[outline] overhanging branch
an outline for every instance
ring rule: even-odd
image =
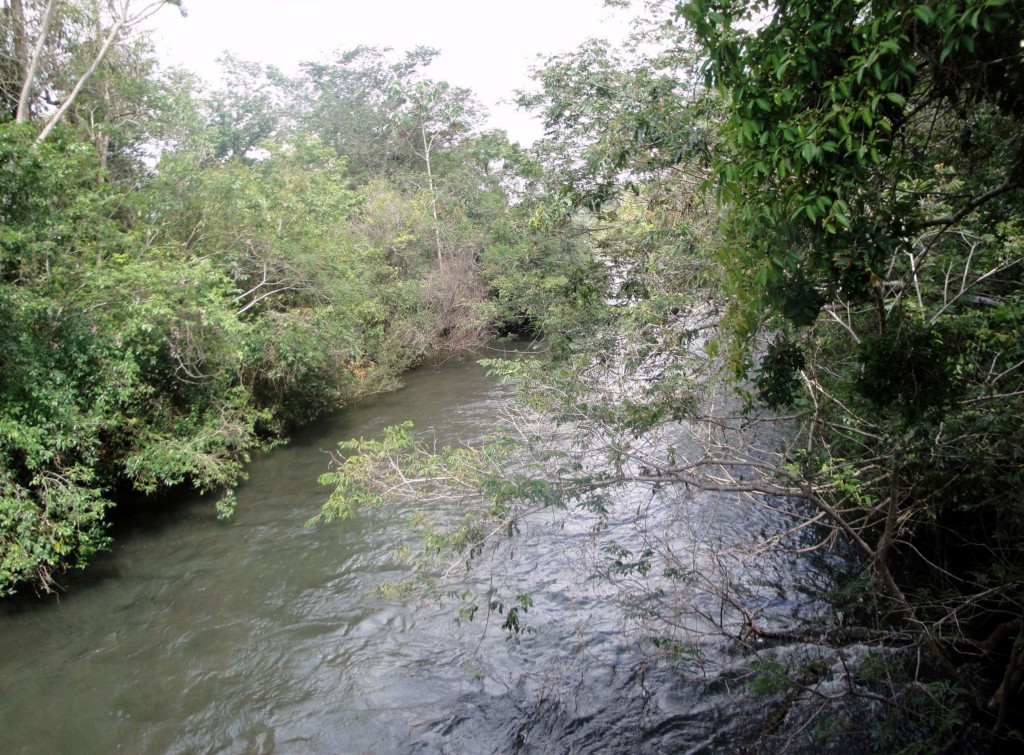
[[[957,224],[971,212],[993,199],[1005,193],[1021,188],[1022,184],[1018,181],[1006,181],[971,201],[953,215],[924,221],[920,224],[920,228],[926,228],[939,226],[945,229]]]

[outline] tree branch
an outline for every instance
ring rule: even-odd
[[[16,122],[20,124],[28,122],[31,114],[30,100],[33,86],[47,38],[56,0],[48,0],[41,24],[37,40],[23,80],[16,115]]]
[[[945,229],[958,223],[971,212],[992,199],[1010,191],[1021,188],[1022,184],[1017,181],[1006,181],[971,201],[952,216],[943,217],[924,221],[920,224],[921,228],[941,226]]]
[[[43,142],[74,102],[81,91],[105,58],[108,51],[123,29],[132,27],[149,17],[165,4],[179,4],[171,0],[156,0],[148,4],[134,17],[129,16],[131,0],[123,0],[117,19],[109,31],[100,49],[94,57],[90,66],[82,75],[56,111],[50,115],[36,140],[37,144]],[[50,0],[47,9],[47,15],[44,19],[44,28],[37,43],[36,51],[40,53],[45,35],[46,27],[49,23],[49,15],[56,0]],[[26,87],[35,74],[33,69],[31,77],[26,75]],[[37,68],[38,62],[37,55],[33,55],[33,66]],[[19,119],[21,116],[21,103],[19,103]],[[23,98],[27,96],[23,89]]]

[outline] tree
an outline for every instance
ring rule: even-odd
[[[498,465],[488,451],[417,455],[414,438],[395,435],[359,460],[339,460],[334,514],[375,488],[375,474],[406,494],[439,484],[475,483],[486,518],[449,538],[470,558],[538,507],[577,506],[603,522],[613,504],[608,489],[650,487],[651,500],[687,501],[691,490],[729,493],[734,501],[786,511],[793,526],[749,545],[744,560],[787,542],[809,552],[845,542],[859,554],[867,577],[839,608],[865,637],[911,637],[940,672],[934,680],[998,736],[1009,734],[1021,703],[1024,510],[1020,504],[1024,380],[1021,182],[1024,147],[1020,8],[1002,0],[908,4],[892,2],[723,2],[694,0],[657,24],[671,45],[654,66],[594,43],[539,70],[544,90],[524,100],[544,109],[548,137],[539,157],[554,168],[546,203],[537,203],[533,225],[592,240],[575,248],[599,275],[575,280],[524,244],[493,260],[504,298],[537,304],[533,316],[555,336],[550,358],[494,368],[514,379],[547,422],[515,425],[524,455]],[[646,531],[641,554],[610,542],[607,574],[630,575],[662,565],[681,601],[738,642],[782,635],[759,608],[750,608],[726,574],[692,569],[661,533]],[[666,633],[685,624],[682,612],[664,612],[667,587],[642,605]],[[686,39],[693,38],[714,97],[695,96]],[[984,664],[996,694],[988,701],[963,664]],[[688,599],[694,584],[706,594]]]
[[[180,485],[222,493],[223,510],[230,509],[233,486],[244,477],[248,455],[292,427],[363,394],[396,386],[398,374],[420,360],[477,346],[487,338],[494,315],[478,260],[508,208],[505,178],[516,154],[503,134],[475,134],[475,104],[468,92],[419,75],[435,52],[419,49],[394,63],[380,51],[360,50],[327,64],[306,64],[307,76],[289,80],[274,70],[227,57],[229,87],[208,94],[195,78],[176,70],[158,78],[145,38],[127,34],[164,3],[96,2],[58,3],[13,0],[2,7],[0,94],[7,115],[0,126],[0,314],[9,325],[0,337],[0,595],[25,586],[53,590],[63,569],[82,564],[106,543],[107,511],[127,493],[154,494]]]
[[[738,367],[746,372],[760,356],[755,382],[762,398],[775,407],[794,404],[805,411],[806,446],[792,452],[787,475],[868,559],[894,620],[910,626],[964,688],[953,664],[969,651],[1005,664],[994,729],[1005,727],[1019,656],[1004,643],[994,657],[993,632],[1014,632],[1024,597],[1020,540],[1020,502],[1005,492],[1019,487],[1020,430],[1001,419],[1019,414],[1022,356],[1015,334],[1022,313],[1021,194],[1024,171],[1024,59],[1019,52],[1024,20],[1018,5],[998,0],[910,4],[891,2],[695,2],[678,5],[708,51],[707,78],[728,97],[729,113],[717,159],[716,186],[728,213],[722,253]]]
[[[30,116],[30,103],[35,80],[40,64],[41,56],[49,30],[56,4],[54,0],[48,0],[42,14],[31,56],[27,55],[26,39],[27,35],[25,8],[21,0],[16,0],[11,7],[10,20],[14,26],[12,33],[16,70],[19,74],[20,90],[15,115],[16,123],[26,123]]]
[[[34,8],[23,0],[13,0],[4,6],[5,36],[10,46],[6,56],[19,91],[14,114],[16,122],[24,124],[38,114],[46,113],[36,141],[45,140],[71,107],[116,43],[130,30],[143,22],[164,5],[180,6],[180,0],[152,0],[140,4],[127,0],[104,0],[63,7],[54,0],[49,0],[40,8]],[[69,79],[67,70],[58,73],[54,61],[58,56],[66,55],[78,41],[72,37],[54,33],[54,29],[59,26],[63,32],[74,30],[77,14],[92,18],[92,23],[83,24],[86,34],[96,32],[95,46]],[[54,49],[51,40],[63,37],[64,50]]]
[[[439,268],[444,268],[445,258],[438,208],[438,189],[435,177],[436,152],[442,149],[454,147],[474,126],[479,119],[479,111],[469,90],[451,87],[448,82],[421,81],[404,84],[396,84],[393,91],[397,106],[395,116],[398,123],[397,129],[412,150],[423,162],[428,182],[427,186],[431,216],[433,220],[435,243]]]
[[[283,75],[273,67],[264,67],[257,63],[242,61],[227,54],[220,62],[227,85],[204,98],[203,105],[207,109],[213,155],[216,159],[246,158],[251,151],[260,147],[263,141],[285,137],[288,120],[286,113],[290,107],[285,94],[290,84]]]
[[[304,132],[316,135],[348,160],[353,177],[391,175],[414,167],[415,156],[409,150],[409,143],[401,138],[395,129],[399,95],[438,54],[436,48],[416,47],[397,60],[389,61],[389,50],[364,46],[336,53],[335,59],[327,62],[307,62],[302,64],[298,126]]]

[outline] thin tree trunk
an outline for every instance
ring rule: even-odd
[[[107,52],[127,22],[127,3],[123,6],[121,16],[111,28],[99,51],[94,58],[89,68],[79,79],[75,86],[58,109],[48,118],[46,124],[37,137],[36,143],[42,143],[50,133],[73,103],[84,86],[91,77],[105,57]]]
[[[123,30],[136,25],[152,15],[164,5],[168,4],[179,5],[178,0],[154,0],[131,18],[129,12],[132,0],[121,0],[119,15],[89,67],[78,80],[75,86],[56,111],[49,116],[42,130],[35,140],[37,144],[43,142],[74,102],[85,85],[90,79],[106,56],[107,52]],[[33,56],[32,67],[26,81],[30,82],[35,76],[45,36],[42,32],[36,46],[36,52]],[[43,23],[43,33],[48,29],[55,0],[49,0]],[[27,83],[22,95],[27,102],[31,86]],[[25,120],[29,119],[26,106]],[[19,118],[22,109],[19,104]]]
[[[100,172],[100,181],[103,181],[107,171],[111,139],[104,126],[110,123],[110,112],[111,108],[110,85],[109,80],[102,83],[102,99],[104,107],[104,111],[99,122],[92,124],[94,143],[96,147]]]
[[[433,221],[435,240],[439,265],[439,269],[443,264],[443,255],[439,221],[437,210],[437,195],[432,173],[432,168],[430,156],[431,152],[431,148],[428,142],[426,127],[421,124],[421,134],[424,152],[423,152],[428,178],[428,182],[430,193],[430,204]]]
[[[27,123],[31,116],[31,100],[34,81],[38,72],[40,63],[45,46],[54,9],[56,4],[56,0],[48,0],[44,13],[32,55],[24,69],[22,84],[16,115],[16,123]],[[19,1],[19,8],[24,16],[22,7]],[[24,34],[24,25],[21,30]]]
[[[103,126],[110,123],[111,112],[110,79],[107,75],[101,84],[103,111],[97,124],[94,112],[90,118],[90,128],[92,132],[92,138],[97,150],[99,169],[99,181],[103,183],[107,171],[110,139]],[[100,15],[97,13],[96,24],[96,38],[100,38],[102,31]]]

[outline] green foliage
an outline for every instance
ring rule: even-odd
[[[765,695],[773,695],[787,692],[792,685],[786,667],[776,659],[768,656],[764,656],[754,660],[752,664],[753,677],[747,684],[747,689],[754,694]]]
[[[95,247],[117,250],[124,237],[103,218],[106,196],[94,190],[95,167],[90,149],[56,139],[35,149],[28,128],[5,124],[0,127],[0,149],[5,154],[0,175],[0,229],[3,274],[0,278],[0,365],[0,474],[2,521],[0,532],[0,594],[8,594],[18,582],[29,581],[47,589],[63,565],[79,565],[105,545],[103,518],[109,502],[104,495],[104,479],[97,469],[103,461],[104,401],[110,387],[103,368],[110,344],[95,343],[91,313],[69,300],[66,289],[74,290],[77,274]],[[53,275],[63,273],[61,286]]]
[[[611,543],[602,547],[603,552],[607,554],[610,560],[609,570],[613,573],[620,576],[635,574],[643,576],[648,575],[652,568],[651,560],[655,552],[649,548],[637,554],[614,543]]]
[[[523,623],[522,615],[526,614],[533,605],[532,599],[528,594],[520,593],[515,596],[515,605],[507,606],[500,600],[492,600],[489,604],[489,610],[505,617],[502,624],[501,628],[508,632],[508,639],[515,640],[522,634],[530,634],[536,632],[532,627]]]
[[[681,641],[672,638],[659,636],[646,638],[649,643],[660,651],[670,660],[675,663],[683,663],[701,657],[702,652],[699,646],[693,643]]]
[[[339,450],[353,452],[340,460],[333,471],[320,475],[319,484],[335,486],[322,512],[307,523],[312,524],[322,519],[328,522],[337,519],[345,519],[354,515],[359,508],[365,505],[378,505],[384,500],[380,493],[365,486],[365,480],[386,460],[391,458],[393,454],[404,454],[413,448],[412,423],[408,422],[401,425],[385,428],[383,440],[352,440],[339,443]]]
[[[1019,174],[1020,132],[1012,123],[1019,115],[1020,19],[1003,0],[913,6],[900,3],[865,4],[855,1],[825,4],[801,0],[779,4],[765,24],[756,27],[742,23],[768,6],[753,1],[697,2],[678,4],[708,53],[705,76],[731,98],[716,181],[722,198],[731,207],[729,241],[723,251],[739,309],[732,316],[741,333],[750,331],[760,319],[759,308],[764,305],[798,325],[807,325],[822,304],[840,299],[856,301],[872,298],[876,279],[911,252],[909,239],[930,221],[926,198],[936,165],[951,165],[962,182],[955,193],[966,204]],[[985,148],[951,153],[938,135],[972,139],[979,118],[987,121]],[[1000,155],[982,171],[962,170],[968,163]],[[779,296],[780,287],[794,287],[807,294]]]
[[[883,683],[897,684],[909,681],[911,677],[906,667],[906,663],[899,658],[889,658],[883,652],[873,651],[868,654],[857,670],[856,678],[858,682],[868,685]]]
[[[948,354],[938,332],[909,321],[894,332],[889,332],[883,337],[873,336],[865,337],[857,347],[861,369],[857,382],[857,388],[863,396],[880,408],[893,406],[909,421],[919,418],[922,414],[942,409],[954,395],[954,380]]]
[[[216,503],[217,518],[222,520],[232,518],[237,504],[236,494],[234,490],[227,490]]]
[[[253,424],[259,418],[245,389],[235,384],[238,355],[234,342],[245,333],[229,306],[230,282],[207,261],[139,260],[128,253],[136,242],[131,231],[109,214],[108,192],[92,180],[96,174],[90,147],[67,147],[59,138],[36,147],[16,140],[22,129],[5,126],[4,143],[12,158],[7,165],[23,164],[30,175],[51,161],[54,169],[47,180],[24,185],[24,172],[10,172],[0,187],[14,210],[4,218],[9,251],[17,252],[19,265],[7,264],[0,288],[0,306],[7,324],[0,339],[3,364],[0,464],[4,477],[4,568],[0,588],[6,592],[24,580],[48,589],[63,566],[81,564],[105,543],[103,522],[111,491],[127,485],[146,492],[189,481],[201,490],[228,487],[242,477],[246,450],[256,443]],[[68,148],[73,159],[62,158]]]
[[[966,636],[979,641],[1005,616],[1016,615],[1024,584],[1020,549],[1020,503],[1003,493],[1019,485],[1020,431],[1003,418],[1019,415],[1022,382],[1019,326],[1022,276],[1020,200],[1024,135],[1022,99],[1024,18],[1015,4],[999,0],[936,3],[694,0],[676,6],[706,50],[705,78],[728,103],[711,182],[725,210],[720,253],[734,368],[745,377],[756,354],[764,352],[755,382],[764,403],[773,408],[794,403],[806,413],[802,447],[783,470],[865,555],[885,597],[853,609],[862,620],[891,604],[897,608],[875,620],[900,622],[927,637],[931,650],[941,658]],[[927,721],[926,749],[963,725],[962,702],[951,689],[921,690],[937,707],[921,714]],[[956,634],[942,629],[956,616]]]
[[[700,164],[710,156],[714,140],[713,119],[715,100],[703,97],[693,88],[693,73],[698,58],[684,29],[655,21],[642,29],[618,48],[601,39],[588,40],[576,50],[551,57],[533,75],[541,91],[519,93],[519,106],[538,111],[545,123],[545,136],[535,148],[565,207],[599,211],[626,190],[639,194],[645,181],[674,166]]]
[[[35,129],[29,125],[2,124],[0,128],[0,195],[4,199],[0,211],[0,280],[10,283],[36,283],[46,276],[51,266],[74,263],[66,256],[70,252],[80,252],[90,244],[102,240],[114,247],[120,240],[106,217],[105,195],[95,190],[98,174],[94,153],[90,148],[62,135],[34,148]]]
[[[487,338],[496,313],[477,263],[498,224],[513,234],[525,223],[506,222],[510,189],[530,162],[502,133],[476,134],[480,112],[470,92],[423,75],[437,51],[421,47],[397,59],[384,50],[360,48],[323,63],[306,63],[297,77],[229,56],[223,61],[225,85],[211,91],[181,70],[159,76],[144,34],[121,35],[70,97],[120,6],[91,2],[57,3],[27,110],[16,113],[29,48],[13,7],[3,14],[0,71],[0,234],[0,464],[3,509],[1,594],[24,583],[50,590],[63,567],[82,563],[104,543],[104,520],[110,507],[127,493],[154,494],[182,484],[221,494],[218,515],[229,515],[250,454],[288,429],[361,395],[396,386],[396,376],[417,361],[477,346]],[[467,543],[475,523],[468,522],[444,547]]]
[[[507,328],[520,332],[534,332],[543,337],[553,348],[557,348],[577,322],[590,320],[593,324],[606,317],[604,304],[609,292],[608,271],[577,245],[531,234],[514,246],[496,245],[486,248],[481,256],[484,273],[490,284]]]
[[[244,159],[278,132],[285,120],[285,113],[278,111],[282,104],[275,100],[276,88],[289,84],[274,68],[242,60],[228,54],[220,59],[225,88],[211,93],[202,103],[208,118],[208,142],[213,155],[217,160]]]
[[[907,686],[896,707],[879,721],[876,739],[878,752],[898,752],[902,755],[914,755],[946,750],[955,743],[970,717],[964,697],[964,690],[956,688],[946,681],[935,681]]]
[[[415,154],[414,141],[402,139],[395,117],[403,92],[439,52],[431,48],[418,47],[395,60],[389,60],[389,49],[362,46],[349,50],[339,51],[331,61],[307,62],[301,66],[309,89],[308,101],[299,104],[299,121],[303,132],[317,135],[339,155],[349,158],[352,173],[358,177],[396,174],[417,166],[420,160]]]
[[[785,340],[779,340],[770,344],[761,360],[760,371],[755,381],[760,400],[769,408],[778,409],[792,405],[800,386],[800,371],[806,366],[805,354],[799,345]]]
[[[14,592],[16,585],[29,582],[46,589],[52,586],[55,572],[68,566],[84,566],[90,556],[106,547],[109,541],[104,534],[104,513],[109,504],[95,488],[89,471],[80,467],[67,470],[62,474],[43,470],[22,484],[17,481],[15,471],[9,468],[11,451],[18,452],[18,437],[12,437],[17,430],[5,421],[2,441],[4,457],[0,462],[0,563],[0,597]]]
[[[840,716],[826,716],[817,720],[813,730],[816,736],[827,742],[837,741],[848,731],[848,721]]]
[[[307,525],[349,518],[368,507],[407,504],[415,506],[407,518],[408,525],[422,540],[420,553],[409,554],[416,577],[398,584],[388,583],[380,589],[390,600],[425,591],[439,595],[438,584],[464,561],[466,571],[484,556],[485,547],[497,536],[512,538],[518,531],[518,522],[531,511],[562,506],[563,492],[531,475],[509,473],[506,468],[517,446],[506,440],[489,441],[475,448],[436,448],[415,435],[411,422],[385,429],[381,439],[342,441],[330,471],[320,477],[321,484],[334,487],[329,499]],[[473,621],[482,605],[488,613],[503,617],[500,625],[511,641],[536,631],[525,620],[534,602],[530,595],[518,590],[506,596],[499,585],[480,590],[469,588],[448,591],[444,596],[456,602],[456,622]]]
[[[229,89],[203,97],[196,82],[180,74],[156,81],[144,46],[113,49],[58,128],[37,145],[37,124],[0,125],[0,311],[7,326],[1,334],[0,470],[4,488],[3,569],[0,592],[25,582],[49,590],[63,567],[82,563],[103,544],[105,511],[125,492],[155,493],[180,485],[223,493],[217,513],[229,516],[251,450],[269,444],[273,435],[360,395],[394,386],[397,373],[434,352],[477,344],[493,316],[471,257],[507,208],[501,172],[490,173],[511,147],[496,134],[477,144],[465,90],[411,77],[431,56],[418,51],[387,75],[425,95],[399,113],[377,111],[395,129],[386,149],[401,151],[400,119],[418,115],[425,129],[448,128],[450,115],[466,128],[438,137],[432,157],[434,187],[444,188],[445,205],[427,200],[415,160],[402,167],[414,175],[368,183],[365,171],[355,182],[347,164],[371,165],[374,154],[342,156],[332,144],[292,129],[314,113],[293,96],[305,85],[285,80],[278,72],[228,58]],[[151,133],[162,154],[155,171],[142,172],[136,158],[154,147],[138,141]],[[443,235],[457,264],[439,272],[435,240]],[[89,23],[70,3],[60,24]],[[57,89],[65,85],[54,70],[40,73]],[[439,108],[441,101],[467,106],[461,115]],[[134,106],[139,119],[128,124],[120,114]],[[349,82],[361,86],[369,82],[363,71]],[[283,118],[289,100],[300,117]],[[151,120],[156,107],[165,108],[160,125]],[[373,96],[348,88],[344,97]],[[69,54],[89,56],[85,46]]]

